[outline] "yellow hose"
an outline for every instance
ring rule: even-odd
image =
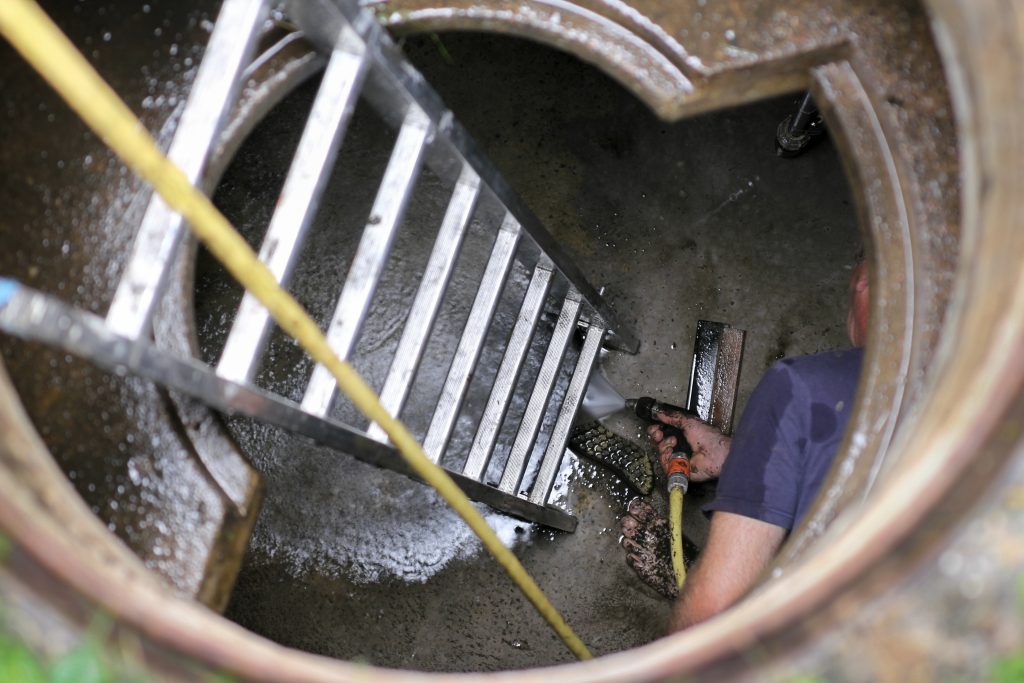
[[[279,286],[275,278],[206,196],[194,188],[180,169],[167,159],[136,117],[33,0],[0,0],[0,31],[96,133],[137,173],[150,182],[168,205],[182,214],[196,235],[237,280],[267,308],[280,327],[297,340],[313,359],[330,370],[342,391],[371,420],[382,427],[410,467],[456,510],[529,600],[578,659],[588,659],[592,656],[513,554],[499,539],[463,492],[443,470],[428,459],[422,449],[402,423],[388,414],[373,391],[352,367],[331,350],[321,330],[298,303]]]
[[[679,487],[672,487],[669,493],[669,515],[670,537],[671,557],[678,588],[682,588],[686,578],[686,570],[684,561],[682,523],[683,503],[683,490]]]

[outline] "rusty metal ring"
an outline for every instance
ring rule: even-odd
[[[996,486],[1000,472],[1024,445],[1024,367],[1018,350],[1024,346],[1024,205],[1017,194],[1024,178],[1024,124],[1017,115],[1024,104],[1024,42],[1011,3],[997,1],[931,0],[927,5],[945,67],[955,113],[959,156],[960,221],[957,225],[962,259],[944,262],[928,252],[928,233],[900,234],[889,223],[901,211],[918,212],[908,173],[887,143],[892,115],[879,115],[882,102],[864,86],[855,46],[834,45],[813,55],[814,65],[783,58],[773,87],[782,91],[810,81],[857,186],[863,226],[871,236],[873,261],[888,289],[874,304],[887,329],[875,328],[867,378],[861,386],[858,421],[836,476],[858,483],[856,495],[832,489],[785,556],[782,576],[720,618],[639,649],[590,663],[516,673],[517,680],[653,680],[672,676],[719,677],[748,673],[751,662],[739,653],[756,647],[760,663],[775,661],[835,626],[852,606],[867,603],[944,546],[965,512]],[[282,649],[157,586],[130,557],[103,539],[102,530],[65,524],[86,509],[72,501],[52,498],[61,486],[50,479],[58,475],[5,377],[2,383],[5,475],[0,482],[0,524],[15,543],[7,568],[14,581],[73,621],[84,622],[96,606],[111,613],[123,629],[139,636],[154,667],[183,676],[197,667],[224,670],[250,680],[393,680],[433,676],[378,670]],[[921,294],[934,276],[954,276],[952,297],[943,305],[940,329],[919,331]],[[674,104],[679,114],[741,100],[736,87],[747,76],[732,74],[720,97]],[[903,402],[908,390],[897,372],[925,362],[932,369],[911,410]],[[897,355],[884,355],[877,340],[882,333],[908,340]],[[872,417],[891,415],[891,428],[864,435]],[[887,167],[888,188],[872,174]],[[890,237],[899,248],[879,248]]]

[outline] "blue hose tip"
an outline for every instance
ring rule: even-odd
[[[0,307],[5,306],[16,292],[20,285],[16,280],[0,277]]]

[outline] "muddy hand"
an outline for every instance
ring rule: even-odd
[[[657,417],[664,423],[674,426],[682,430],[693,451],[691,459],[691,473],[690,477],[692,481],[704,481],[718,477],[729,451],[731,439],[715,428],[696,418],[679,414],[659,413]],[[651,440],[658,452],[661,465],[665,469],[669,457],[677,444],[674,436],[665,436],[656,423],[647,428]]]
[[[645,500],[635,499],[629,505],[621,521],[622,538],[621,545],[626,551],[626,562],[637,574],[642,581],[665,597],[672,599],[678,596],[678,588],[670,559],[669,522],[657,513]],[[689,557],[696,556],[694,551]]]

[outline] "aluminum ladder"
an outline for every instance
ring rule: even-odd
[[[369,11],[347,2],[299,0],[284,6],[285,15],[326,58],[326,69],[260,251],[260,257],[286,288],[358,98],[363,97],[399,133],[326,333],[334,351],[344,360],[351,356],[418,174],[424,163],[455,186],[380,395],[386,409],[399,417],[421,362],[425,347],[471,218],[488,225],[495,235],[490,255],[426,433],[424,449],[435,463],[444,455],[514,259],[531,271],[530,281],[472,442],[460,469],[448,471],[471,498],[525,519],[570,532],[576,528],[574,516],[547,503],[564,454],[571,426],[602,344],[633,352],[638,344],[629,331],[618,325],[603,300],[482,154]],[[254,385],[254,377],[268,345],[272,321],[264,307],[245,294],[216,367],[166,351],[151,340],[152,319],[185,233],[181,218],[155,197],[146,210],[124,274],[105,318],[69,306],[51,296],[5,280],[0,287],[0,327],[8,333],[56,345],[118,373],[135,372],[229,414],[241,414],[305,435],[328,447],[412,476],[377,424],[360,431],[329,417],[338,392],[332,376],[321,366],[315,367],[300,404]],[[242,80],[269,12],[267,0],[225,0],[168,154],[195,183],[199,181]],[[516,384],[544,309],[559,311],[540,369],[498,481],[485,480]],[[586,331],[560,405],[551,396],[577,329]],[[537,436],[546,416],[557,416],[541,450]]]

